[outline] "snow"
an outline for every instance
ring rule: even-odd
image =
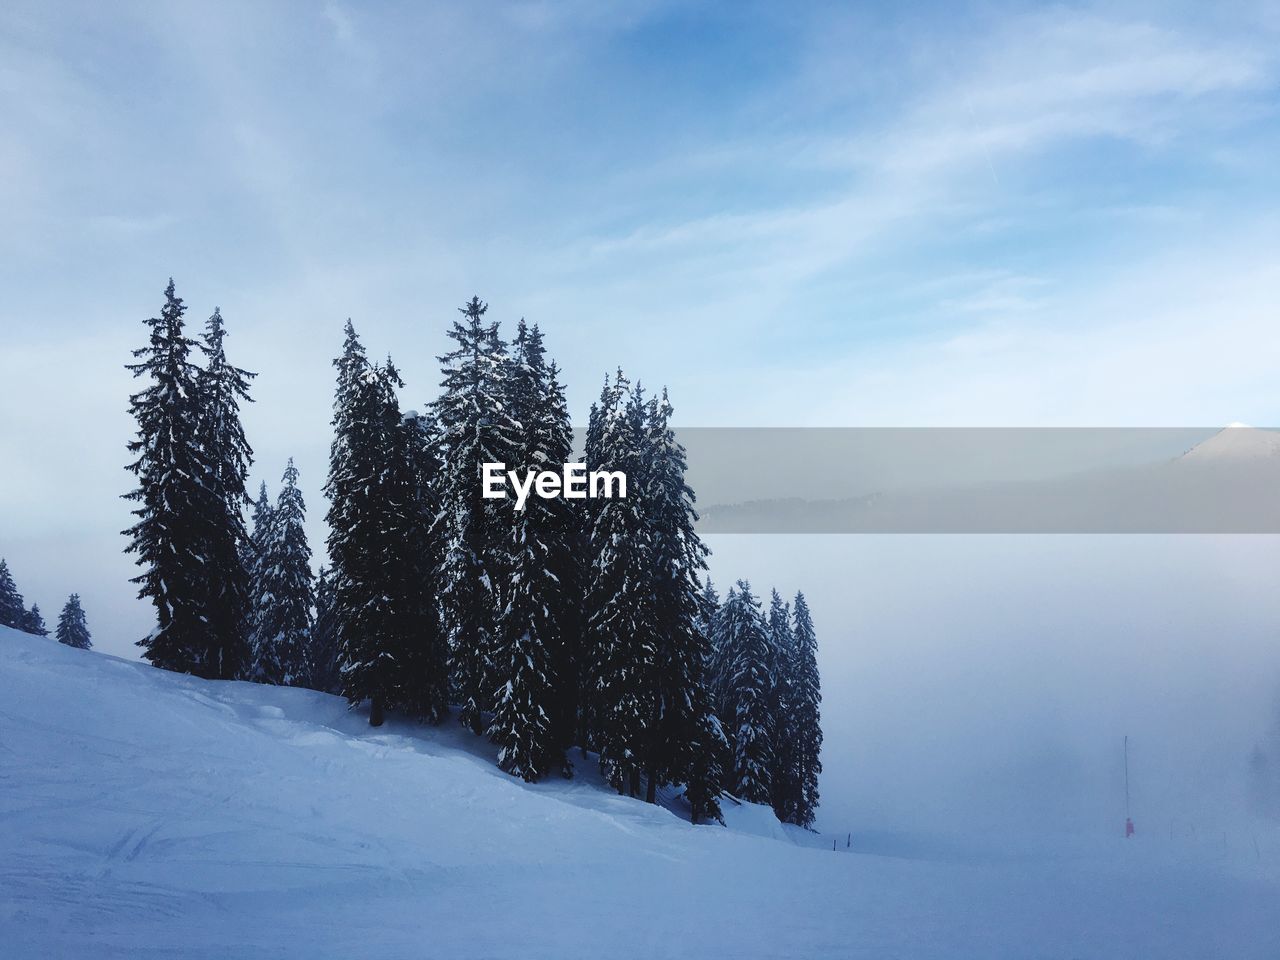
[[[780,826],[765,808],[725,802],[730,828],[688,825],[669,810],[611,794],[576,756],[580,777],[528,786],[497,771],[491,747],[451,723],[435,730],[391,719],[375,732],[338,699],[309,691],[191,678],[0,628],[0,942],[7,960],[41,957],[530,958],[803,957],[1273,958],[1280,955],[1280,835],[1260,832],[1255,850],[1108,836],[1015,849],[975,838],[968,845],[873,833],[855,834],[852,847]]]
[[[1253,427],[1241,422],[1234,422],[1209,438],[1196,445],[1181,456],[1183,461],[1204,462],[1233,461],[1263,459],[1280,456],[1280,433]]]

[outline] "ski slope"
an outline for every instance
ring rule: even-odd
[[[197,680],[0,628],[0,955],[10,959],[54,957],[635,958],[1274,958],[1280,955],[1280,841],[1265,836],[1256,856],[1229,858],[1111,838],[1021,853],[908,839],[855,842],[851,853],[779,825],[763,807],[734,808],[727,828],[689,825],[669,810],[610,794],[580,760],[578,779],[527,786],[497,771],[488,745],[450,724],[435,730],[393,720],[376,732],[337,698],[302,690]]]

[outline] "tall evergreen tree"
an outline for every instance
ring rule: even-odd
[[[309,686],[322,692],[337,694],[341,692],[340,658],[334,619],[334,594],[333,577],[329,569],[323,566],[319,570],[315,586],[315,611],[311,639],[311,647],[308,657],[312,670]]]
[[[370,375],[370,365],[364,348],[349,317],[344,326],[344,340],[342,353],[332,362],[337,372],[334,404],[331,422],[334,432],[330,447],[328,476],[324,491],[331,505],[326,518],[332,528],[335,519],[344,516],[347,510],[347,500],[356,492],[358,479],[350,469],[350,444],[353,434],[351,419],[356,409],[355,400],[363,379]],[[335,566],[331,570],[335,582],[341,578],[341,572]]]
[[[508,359],[496,325],[483,322],[488,306],[475,297],[459,310],[463,319],[455,320],[449,334],[457,347],[440,358],[443,392],[434,405],[440,432],[442,468],[440,488],[444,543],[439,589],[451,653],[451,679],[461,707],[459,720],[476,734],[484,730],[482,714],[493,707],[493,696],[498,686],[493,658],[499,632],[500,592],[505,582],[512,502],[482,497],[482,465],[488,462],[515,463],[521,426],[509,413],[507,393]]]
[[[795,822],[802,791],[799,763],[795,747],[796,733],[794,722],[796,699],[796,654],[789,609],[775,589],[771,594],[767,623],[773,655],[772,676],[774,730],[771,777],[772,805],[776,815],[784,822]]]
[[[581,559],[578,572],[578,584],[575,595],[581,598],[579,625],[575,635],[579,638],[576,669],[576,697],[577,703],[576,738],[585,758],[587,750],[598,748],[596,737],[599,727],[596,710],[599,699],[596,688],[599,664],[598,651],[590,626],[591,606],[591,585],[596,558],[592,551],[592,536],[598,513],[596,501],[588,499],[581,504],[576,512],[578,519],[578,552]],[[585,435],[584,461],[589,471],[602,467],[601,439],[603,435],[604,409],[617,402],[609,376],[606,372],[599,400],[591,405]]]
[[[582,698],[582,639],[585,629],[584,595],[587,564],[588,513],[583,509],[583,501],[556,500],[543,502],[551,504],[552,529],[548,537],[549,571],[556,584],[547,597],[552,619],[558,624],[559,642],[551,648],[555,686],[553,721],[556,725],[558,745],[565,750],[573,744],[580,730],[579,715]],[[548,365],[548,400],[540,433],[551,438],[545,452],[547,468],[552,469],[561,462],[569,462],[573,452],[573,435],[565,392],[557,365],[553,362]],[[566,762],[564,772],[568,774],[572,766]]]
[[[254,457],[244,433],[239,412],[240,402],[249,402],[249,382],[255,375],[228,362],[224,345],[226,330],[220,311],[216,307],[207,324],[199,346],[205,355],[205,366],[197,372],[198,432],[208,470],[203,483],[210,500],[209,513],[200,527],[204,535],[206,616],[220,644],[223,659],[219,675],[225,678],[248,677],[253,665],[248,635],[249,611],[249,575],[243,560],[248,539],[242,513],[250,500],[246,492],[247,474]]]
[[[421,429],[415,420],[406,421],[401,415],[395,388],[404,386],[391,362],[381,367],[358,362],[363,353],[348,324],[348,342],[338,363],[339,377],[334,443],[331,451],[329,552],[334,566],[333,618],[341,653],[342,692],[352,704],[370,700],[370,724],[381,725],[384,709],[396,707],[436,722],[444,713],[444,672],[432,663],[431,651],[439,647],[430,634],[435,630],[433,591],[426,575],[422,538],[426,527],[414,445]]]
[[[343,353],[334,361],[337,377],[329,474],[325,490],[331,504],[326,518],[330,529],[327,545],[333,568],[333,619],[340,656],[343,694],[353,705],[371,699],[370,724],[381,725],[383,712],[395,694],[393,678],[395,652],[385,648],[385,639],[378,634],[383,625],[384,593],[382,579],[385,543],[376,488],[385,474],[386,434],[391,429],[386,402],[385,372],[370,364],[350,320],[346,321]]]
[[[799,793],[792,821],[807,828],[813,825],[819,803],[818,779],[822,769],[820,757],[823,738],[820,722],[821,691],[816,656],[817,640],[809,609],[802,592],[797,592],[792,609],[795,659],[792,717],[799,775]]]
[[[708,644],[707,687],[715,713],[720,719],[723,731],[732,752],[734,738],[732,724],[736,708],[733,701],[731,681],[732,669],[732,649],[726,636],[724,610],[737,601],[737,591],[736,586],[731,586],[723,603],[719,603],[714,587],[709,582],[704,589],[704,621],[707,630]],[[733,765],[731,754],[724,758],[726,769],[732,770]],[[707,604],[717,602],[715,609],[708,609]]]
[[[64,606],[57,622],[55,635],[58,642],[75,648],[88,650],[92,648],[91,636],[87,626],[86,617],[81,605],[79,595],[72,593]]]
[[[700,625],[704,614],[701,576],[705,570],[708,551],[695,530],[694,493],[685,481],[687,458],[670,425],[671,407],[666,391],[646,408],[644,457],[648,465],[639,501],[647,519],[657,653],[656,666],[656,710],[647,773],[649,802],[654,802],[656,786],[680,781],[692,786],[704,809],[720,791],[720,780],[691,785],[691,777],[710,778],[717,767],[715,757],[695,756],[699,752],[717,749],[711,707],[704,685],[704,665],[708,655],[708,640]]]
[[[570,596],[565,585],[573,543],[569,540],[573,519],[567,499],[530,497],[514,515],[507,550],[509,563],[505,602],[493,659],[498,686],[494,697],[494,715],[488,729],[489,738],[499,746],[499,765],[509,773],[533,782],[551,769],[564,766],[563,748],[572,724],[564,688],[572,689],[572,667],[568,638]],[[531,329],[521,319],[514,347],[508,392],[511,415],[521,426],[517,463],[508,465],[510,469],[539,470],[568,461],[573,440],[561,392],[553,387],[553,373],[545,362],[541,333],[536,326]]]
[[[17,589],[6,560],[0,558],[0,625],[21,630],[25,621],[26,611],[24,600],[21,594]]]
[[[236,677],[245,661],[236,637],[222,632],[222,616],[210,617],[210,582],[218,583],[210,568],[224,559],[210,553],[210,544],[219,539],[209,527],[222,525],[224,505],[211,485],[212,461],[203,444],[199,372],[190,355],[196,343],[184,333],[185,308],[170,279],[160,315],[146,321],[150,331],[149,344],[133,352],[138,362],[127,366],[136,378],[146,378],[146,387],[130,397],[130,410],[137,424],[137,436],[128,446],[136,458],[127,468],[137,477],[138,487],[125,497],[137,504],[133,512],[137,522],[124,533],[131,539],[126,551],[135,554],[143,572],[134,579],[141,597],[154,603],[158,626],[138,644],[144,648],[144,657],[158,667],[210,678]]]
[[[400,597],[397,608],[407,639],[408,650],[403,671],[401,707],[411,714],[435,725],[447,716],[449,687],[448,678],[449,646],[438,599],[440,568],[444,552],[444,525],[441,518],[439,484],[441,466],[439,456],[439,431],[432,415],[411,412],[403,418],[395,439],[394,456],[408,465],[404,476],[406,509],[395,514],[388,529],[397,540]]]
[[[312,622],[313,588],[310,560],[311,553],[305,533],[305,502],[297,483],[298,472],[291,457],[282,478],[283,485],[271,514],[253,578],[253,607],[258,615],[254,628],[255,679],[270,684],[294,686],[306,683],[311,673],[309,659]]]
[[[340,377],[338,391],[344,405],[340,419],[346,435],[334,443],[343,452],[330,475],[331,497],[329,551],[336,572],[334,609],[342,655],[343,693],[353,705],[371,700],[370,723],[381,725],[384,709],[394,705],[400,694],[398,671],[405,652],[391,630],[393,619],[389,540],[386,521],[388,512],[406,509],[405,490],[395,490],[404,466],[392,464],[393,435],[400,427],[394,391],[396,373],[377,366],[367,366],[346,393]]]
[[[253,502],[251,518],[251,527],[244,556],[246,569],[253,578],[258,561],[265,553],[265,548],[270,535],[270,529],[274,508],[268,493],[267,485],[264,480],[260,485],[258,496]]]
[[[38,604],[34,604],[25,614],[22,629],[26,632],[37,636],[48,637],[48,630],[39,608]]]
[[[740,580],[722,610],[722,627],[728,651],[730,701],[726,708],[732,718],[734,759],[732,778],[736,795],[749,802],[769,803],[771,799],[771,772],[773,767],[774,719],[771,669],[773,662],[772,646],[759,604],[746,581]]]
[[[258,496],[253,502],[249,535],[241,551],[242,558],[249,576],[247,631],[251,662],[250,679],[261,680],[262,647],[271,614],[268,608],[272,600],[272,594],[263,588],[268,572],[268,550],[273,534],[274,506],[268,493],[267,485],[264,480],[260,485]]]
[[[592,743],[598,748],[602,773],[617,791],[638,797],[642,772],[650,767],[658,712],[658,635],[654,609],[653,568],[648,520],[640,496],[597,500],[592,519],[587,601],[588,650],[585,657],[592,725]],[[639,387],[635,391],[620,370],[599,409],[601,435],[595,468],[621,471],[628,479],[629,489],[646,489],[645,432],[645,407]]]

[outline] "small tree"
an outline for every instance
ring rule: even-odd
[[[58,642],[71,647],[88,650],[92,647],[91,636],[87,626],[86,617],[82,608],[79,595],[72,593],[63,608],[56,626],[55,635]]]
[[[308,660],[312,622],[313,590],[309,548],[305,531],[305,504],[298,484],[298,472],[291,457],[282,478],[283,485],[272,513],[267,537],[256,569],[254,605],[260,618],[255,625],[256,680],[279,685],[301,685],[310,677],[311,669]]]
[[[26,609],[22,595],[17,589],[5,559],[0,559],[0,625],[20,630],[24,629],[24,624],[26,617]]]
[[[41,613],[38,604],[33,604],[29,611],[26,612],[22,629],[26,632],[35,635],[44,637],[48,636],[48,630]]]
[[[311,678],[308,685],[313,689],[332,694],[341,693],[340,652],[338,647],[334,616],[334,588],[333,577],[330,570],[322,566],[316,579],[315,594],[315,612],[311,638],[311,647],[308,657],[312,671]]]

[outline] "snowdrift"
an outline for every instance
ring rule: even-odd
[[[929,850],[881,850],[875,855],[830,850],[829,840],[783,828],[764,808],[728,804],[729,828],[689,825],[667,809],[615,796],[579,761],[579,778],[528,786],[497,771],[488,745],[451,724],[435,730],[393,720],[376,732],[336,698],[309,691],[198,680],[0,628],[0,953],[7,957],[602,957],[1273,957],[1280,954],[1276,870],[1260,854],[1258,866],[1179,862],[1120,841],[1039,861],[929,856]]]

